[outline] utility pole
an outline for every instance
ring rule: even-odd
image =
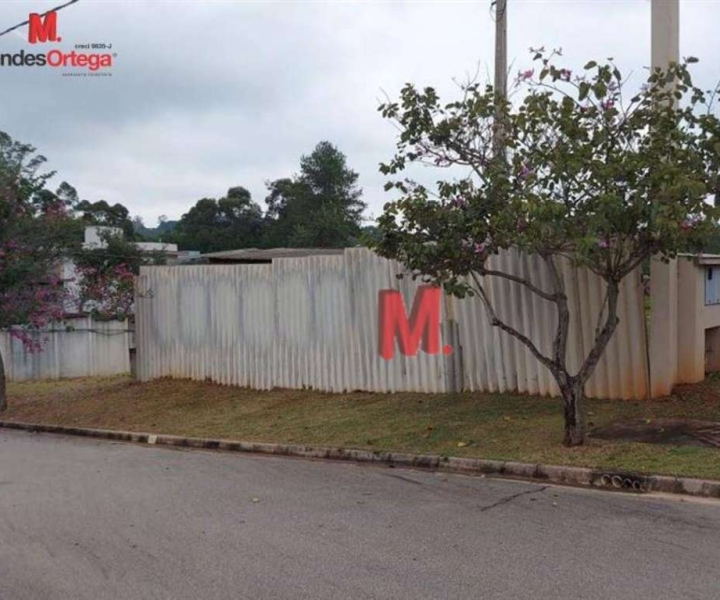
[[[665,71],[671,62],[679,63],[679,0],[652,0],[651,9],[651,65],[653,69],[659,68]]]
[[[495,20],[496,26],[494,80],[495,93],[504,98],[507,94],[507,0],[494,0],[495,8]]]
[[[678,318],[677,313],[678,291],[678,280],[677,259],[665,265],[657,257],[653,257],[651,264],[651,289],[652,305],[649,336],[653,341],[648,363],[649,387],[649,398],[669,394],[675,380],[678,367]],[[679,62],[679,0],[651,0],[651,69],[667,70],[671,62]]]
[[[495,98],[498,105],[504,107],[507,97],[507,0],[493,0],[495,8],[495,21],[496,25],[495,46],[494,83]],[[504,155],[504,122],[503,115],[499,114],[496,119],[493,143],[494,155],[498,157]]]

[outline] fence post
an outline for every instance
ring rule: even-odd
[[[455,306],[456,298],[450,295],[444,294],[445,316],[441,329],[443,348],[450,345],[452,352],[444,355],[445,387],[447,392],[459,392],[463,390],[464,386],[464,375],[459,327],[455,314]]]

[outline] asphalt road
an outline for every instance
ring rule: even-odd
[[[0,599],[316,599],[514,599],[649,598],[656,599],[720,598],[720,503],[628,495],[414,471],[292,459],[178,450],[4,430],[0,434]]]

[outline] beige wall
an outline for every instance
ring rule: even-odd
[[[651,276],[653,285],[652,296],[650,345],[652,359],[651,364],[652,389],[655,396],[669,394],[675,384],[700,382],[704,379],[706,371],[720,370],[720,334],[716,328],[720,327],[720,305],[705,305],[705,281],[707,274],[706,267],[714,265],[720,278],[720,257],[708,256],[694,257],[682,256],[668,264],[653,260]]]

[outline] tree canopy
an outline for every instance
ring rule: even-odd
[[[134,239],[135,235],[133,222],[130,218],[128,209],[123,205],[119,203],[111,205],[104,200],[93,202],[86,200],[82,200],[75,204],[74,209],[80,216],[81,220],[90,225],[95,225],[112,227],[116,227],[122,230],[124,235],[129,239]]]
[[[267,209],[264,214],[259,205],[252,200],[250,192],[242,186],[231,187],[222,199],[202,198],[173,227],[162,234],[162,240],[178,243],[181,249],[209,252],[254,247],[344,247],[356,245],[361,239],[362,214],[366,206],[361,199],[362,192],[357,185],[358,174],[348,167],[345,155],[329,142],[320,142],[310,155],[301,157],[299,174],[268,182]]]
[[[65,183],[54,193],[46,189],[46,183],[53,173],[41,173],[45,160],[31,145],[15,141],[4,132],[0,132],[0,327],[25,326],[40,328],[63,315],[64,290],[57,273],[58,262],[67,249],[77,245],[77,228],[72,226],[72,220],[68,213],[68,187]],[[29,350],[36,350],[34,338],[29,335],[26,329],[13,327],[10,334],[23,342]],[[4,409],[6,401],[3,357],[0,355],[0,410]]]
[[[296,247],[343,247],[355,245],[358,241],[361,231],[362,215],[367,205],[361,200],[362,192],[357,186],[358,174],[348,167],[345,155],[329,142],[323,141],[318,144],[310,155],[301,157],[300,173],[294,177],[281,179],[268,183],[269,194],[266,200],[270,222],[269,245]]]
[[[400,191],[401,198],[388,204],[378,224],[383,237],[376,247],[382,255],[402,261],[414,276],[442,286],[451,294],[478,296],[487,310],[489,322],[522,342],[553,375],[565,401],[566,444],[582,444],[585,436],[583,406],[584,386],[618,325],[617,308],[620,281],[653,254],[669,260],[682,251],[700,251],[717,228],[718,212],[710,200],[717,190],[720,167],[720,122],[709,109],[713,96],[693,86],[688,63],[674,64],[666,71],[653,70],[644,86],[632,94],[615,63],[590,61],[578,77],[556,64],[558,54],[536,53],[539,69],[522,72],[517,79],[524,96],[516,105],[495,95],[492,88],[473,83],[466,86],[461,99],[444,105],[433,88],[404,87],[399,101],[381,105],[381,112],[401,127],[396,154],[381,170],[387,175],[399,175],[411,163],[463,168],[468,176],[443,179],[434,190],[406,179],[389,181],[386,188]],[[568,372],[566,353],[569,323],[568,301],[557,261],[565,259],[591,270],[606,282],[606,296],[595,341],[577,373]],[[557,328],[551,353],[536,347],[528,334],[501,320],[486,289],[490,277],[500,277],[521,285],[557,307]],[[542,290],[532,276],[522,277],[492,267],[491,256],[510,247],[541,257],[552,275],[553,289]],[[499,152],[496,135],[501,128],[503,144]]]
[[[134,279],[142,265],[162,265],[166,263],[166,255],[159,251],[145,251],[124,236],[106,232],[102,237],[103,243],[101,247],[84,248],[73,253],[72,257],[77,270],[77,297],[72,298],[81,313],[89,314],[99,319],[117,319],[121,320],[132,318],[134,310]]]
[[[189,212],[183,215],[171,235],[165,237],[177,242],[182,248],[198,250],[204,253],[246,247],[254,247],[262,244],[263,217],[261,207],[252,200],[250,192],[243,187],[238,186],[230,188],[225,196],[219,199],[205,198],[199,200]]]

